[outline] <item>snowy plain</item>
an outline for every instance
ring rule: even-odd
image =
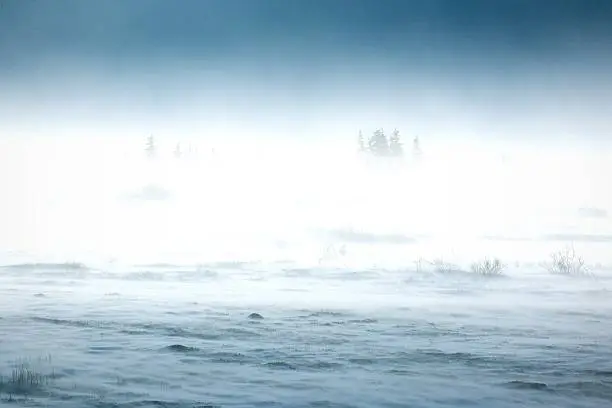
[[[610,158],[601,153],[575,154],[574,150],[546,154],[527,150],[501,156],[490,151],[426,150],[422,163],[382,164],[337,149],[325,154],[299,146],[274,153],[256,146],[198,146],[197,152],[174,159],[170,143],[159,157],[146,161],[138,145],[84,144],[41,140],[2,147],[0,256],[0,396],[3,406],[98,407],[244,407],[267,406],[300,407],[602,407],[612,402],[612,202],[606,176]],[[571,245],[585,259],[589,273],[572,276],[553,275],[545,267],[551,253]],[[470,263],[497,256],[507,265],[501,276],[480,276],[470,271]],[[23,366],[41,376],[28,385],[12,380]],[[263,319],[248,317],[257,312]]]

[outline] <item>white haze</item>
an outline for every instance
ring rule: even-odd
[[[0,376],[0,404],[21,405],[26,401],[50,407],[125,406],[277,406],[433,407],[467,405],[481,407],[544,406],[600,408],[610,401],[610,276],[610,151],[580,144],[474,141],[466,129],[421,134],[422,162],[411,160],[412,127],[398,123],[406,145],[405,161],[379,160],[357,155],[357,129],[352,123],[334,124],[311,138],[285,134],[272,124],[253,128],[239,122],[214,130],[157,127],[98,126],[82,121],[63,127],[32,119],[0,139]],[[572,242],[595,276],[555,276],[537,264]],[[461,272],[484,257],[498,257],[508,266],[499,279]],[[43,384],[20,384],[23,366],[49,380]],[[158,157],[148,160],[143,149],[150,132],[158,143]],[[461,270],[440,271],[426,262],[438,259],[458,265]],[[181,143],[182,158],[172,156],[177,143]],[[387,133],[397,123],[382,121]],[[256,311],[263,319],[248,318]],[[375,129],[362,127],[365,136]]]
[[[440,257],[464,264],[485,256],[498,256],[507,262],[547,260],[549,253],[572,242],[544,239],[548,235],[575,236],[573,244],[593,263],[612,263],[606,243],[589,242],[588,236],[609,236],[612,201],[606,175],[610,173],[610,154],[593,149],[574,147],[535,148],[526,143],[477,143],[421,138],[424,155],[419,166],[411,160],[411,133],[403,134],[407,157],[403,164],[365,159],[356,153],[356,131],[325,135],[312,142],[288,138],[283,141],[269,139],[259,142],[244,129],[238,136],[219,140],[186,133],[155,134],[160,149],[157,157],[150,161],[144,154],[145,135],[136,137],[118,132],[89,136],[35,135],[2,139],[0,185],[2,190],[0,248],[15,258],[19,253],[47,262],[75,261],[95,265],[113,260],[129,264],[159,262],[185,264],[218,261],[291,261],[311,264],[320,261],[326,250],[344,245],[347,252],[342,261],[351,265],[403,267],[420,258],[431,259]],[[600,217],[587,217],[583,211],[599,208]],[[181,142],[182,158],[176,160],[172,150]],[[400,238],[390,244],[385,237]]]

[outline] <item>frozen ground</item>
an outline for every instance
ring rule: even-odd
[[[154,168],[121,155],[106,161],[97,155],[42,161],[44,147],[26,157],[8,153],[2,165],[20,166],[2,173],[3,202],[0,261],[0,398],[3,406],[86,407],[241,407],[270,406],[297,407],[602,407],[612,402],[612,287],[609,197],[601,161],[586,160],[578,167],[569,158],[544,165],[526,157],[498,166],[493,159],[467,169],[446,158],[423,163],[419,168],[394,167],[383,169],[348,162],[342,165],[295,155],[273,163],[261,152],[232,164],[212,155],[198,163],[166,161]],[[539,265],[551,252],[571,243],[585,258],[593,276],[557,276]],[[498,256],[508,265],[502,277],[487,277],[454,270],[443,272],[426,262],[439,257],[463,270],[484,256]],[[251,313],[260,313],[264,319],[248,318]]]
[[[523,275],[520,269],[500,278],[482,278],[460,273],[437,274],[430,271],[329,268],[298,268],[288,264],[239,264],[231,265],[202,265],[198,267],[156,266],[126,268],[114,273],[53,265],[8,267],[0,275],[0,367],[4,368],[3,404],[18,406],[96,407],[201,406],[248,407],[260,406],[429,407],[509,407],[520,406],[601,407],[612,402],[612,281],[608,278],[575,278],[554,276],[544,273]],[[10,369],[27,357],[33,369],[51,376],[48,383],[20,390],[10,382]],[[261,313],[263,320],[248,319],[249,313]]]

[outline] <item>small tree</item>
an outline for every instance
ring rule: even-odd
[[[147,139],[145,150],[147,156],[151,158],[155,155],[156,149],[155,143],[153,135],[150,135]]]
[[[389,146],[386,135],[382,129],[377,129],[374,133],[369,140],[369,144],[368,142],[370,152],[378,156],[387,156],[389,153]]]
[[[361,152],[365,152],[366,150],[365,144],[363,136],[361,129],[359,132],[358,139],[358,143],[359,151]]]
[[[400,140],[399,134],[399,130],[395,129],[392,134],[389,141],[389,150],[391,155],[394,156],[402,156],[403,154],[403,146]]]
[[[177,144],[174,151],[174,155],[176,158],[180,158],[182,154],[181,151],[180,147],[180,143],[177,143]]]
[[[418,160],[420,159],[422,154],[421,150],[418,136],[415,136],[414,140],[413,141],[413,155],[414,159]]]

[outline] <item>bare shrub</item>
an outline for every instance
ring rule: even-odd
[[[340,259],[346,256],[347,252],[346,247],[344,244],[338,247],[332,244],[330,244],[323,250],[323,254],[319,257],[318,262],[319,265],[323,264],[324,262],[336,260]]]
[[[483,260],[476,262],[471,265],[471,271],[476,274],[483,276],[499,276],[503,274],[503,270],[505,269],[505,265],[497,258],[492,259],[484,258]]]
[[[550,255],[551,259],[549,263],[545,263],[545,267],[551,274],[562,275],[575,276],[588,275],[589,273],[581,256],[577,255],[573,246],[569,246]]]
[[[422,264],[423,260],[422,258],[418,258],[415,262],[414,260],[416,272],[418,273],[422,272]]]
[[[445,261],[441,258],[437,258],[432,261],[428,261],[428,263],[434,267],[434,271],[437,273],[446,274],[454,272],[459,271],[459,268],[457,266]]]

